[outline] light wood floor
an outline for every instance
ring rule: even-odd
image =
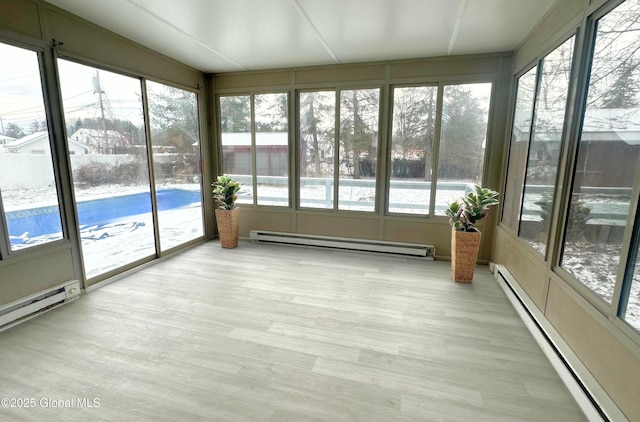
[[[0,421],[359,421],[581,421],[585,418],[486,268],[478,267],[473,285],[457,284],[449,279],[450,264],[406,258],[241,242],[236,250],[222,250],[217,242],[206,243],[91,293],[78,300],[0,334],[0,397],[36,398],[36,409],[0,409]],[[99,399],[100,408],[77,408],[77,399]],[[58,399],[74,401],[76,408],[42,407]]]

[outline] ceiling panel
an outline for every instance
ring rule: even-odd
[[[315,0],[298,0],[341,62],[378,60],[435,56],[446,54],[448,44],[455,22],[457,0],[400,0],[396,1],[380,0],[325,0],[320,2]]]
[[[242,68],[220,56],[208,46],[198,43],[182,31],[146,12],[137,5],[129,0],[90,1],[66,0],[52,0],[48,2],[86,19],[163,54],[201,70],[210,69],[220,69],[224,71],[242,70]]]
[[[219,72],[422,57],[506,51],[515,49],[548,11],[556,0],[239,0],[48,0],[53,4],[204,72]]]
[[[493,45],[494,51],[508,51],[517,48],[524,39],[529,35],[536,25],[546,14],[556,0],[515,1],[501,0],[490,0],[476,1],[470,0],[467,4],[460,23],[460,29],[452,54],[461,54],[476,53],[478,49]]]
[[[245,0],[191,0],[187,1],[163,0],[131,0],[157,16],[164,17],[176,26],[182,28],[196,39],[210,46],[221,54],[248,69],[259,69],[289,66],[333,63],[332,58],[323,47],[312,28],[302,18],[290,0],[271,0],[267,1]]]

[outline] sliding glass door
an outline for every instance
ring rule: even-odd
[[[199,132],[198,128],[197,97],[195,93],[147,80],[146,84],[149,109],[151,140],[153,155],[155,188],[158,211],[158,225],[161,251],[164,251],[204,235],[203,220],[201,162]]]
[[[147,152],[143,113],[141,82],[137,79],[65,60],[59,58],[58,63],[73,180],[73,184],[86,278],[92,278],[156,254]]]

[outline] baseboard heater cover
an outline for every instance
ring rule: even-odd
[[[495,265],[494,275],[497,281],[518,314],[553,366],[589,421],[613,421],[628,422],[628,420],[599,384],[542,313],[518,284],[516,280],[503,265]]]
[[[250,233],[250,240],[259,242],[318,247],[384,253],[422,257],[433,260],[435,256],[435,246],[407,243],[347,238],[290,233],[252,230]]]
[[[78,298],[81,291],[80,282],[77,280],[73,280],[10,303],[0,307],[0,331],[7,329],[18,324],[50,310],[63,304]]]

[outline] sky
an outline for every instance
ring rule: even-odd
[[[0,135],[9,123],[15,123],[28,133],[33,121],[41,121],[45,119],[45,111],[38,56],[36,52],[0,43],[0,57],[3,57],[3,65],[0,69]],[[70,121],[80,118],[100,116],[99,98],[94,83],[97,69],[58,58],[58,65],[66,119]],[[107,71],[99,70],[103,94],[103,102],[106,117],[130,120],[137,125],[142,125],[141,87],[139,79],[126,76]]]
[[[0,55],[3,59],[3,65],[0,69],[0,118],[4,127],[9,123],[15,123],[22,127],[27,127],[35,120],[43,120],[45,116],[42,91],[40,80],[37,53],[0,43]]]

